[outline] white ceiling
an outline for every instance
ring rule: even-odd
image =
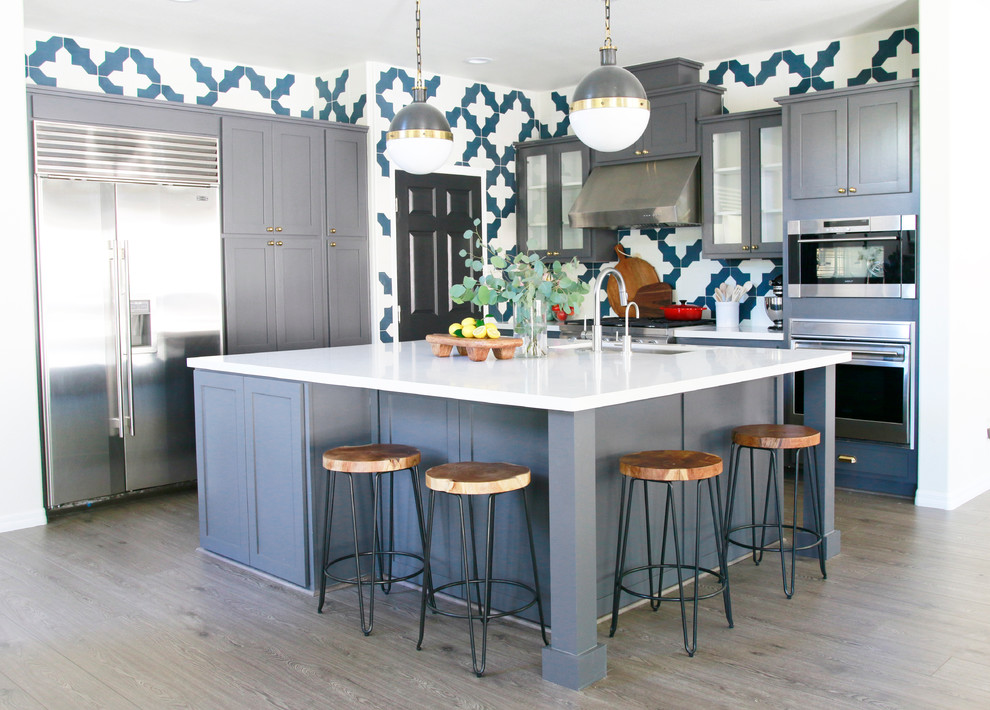
[[[26,27],[68,36],[95,39],[144,48],[165,49],[193,56],[313,74],[368,61],[415,68],[415,0],[192,0],[23,0]],[[612,0],[612,40],[619,49],[619,64],[628,65],[678,56],[705,62],[885,29],[905,27],[918,23],[918,0]],[[599,62],[597,50],[604,38],[604,0],[422,0],[423,71],[524,89],[541,90],[571,86]],[[477,55],[493,58],[490,64],[470,65],[464,60]]]

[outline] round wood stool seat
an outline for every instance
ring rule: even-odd
[[[396,444],[370,444],[354,446],[341,446],[326,451],[323,455],[323,467],[330,471],[353,473],[378,473],[396,471],[412,468],[420,463],[421,455],[417,448]]]
[[[768,449],[800,449],[820,444],[821,435],[819,431],[810,427],[792,424],[760,424],[758,425],[747,425],[734,428],[732,432],[732,439],[735,444],[751,448]]]
[[[682,481],[703,480],[719,475],[723,469],[722,459],[716,455],[703,452],[679,450],[656,450],[639,452],[622,456],[620,460],[620,471],[623,475],[642,480],[661,481]]]
[[[426,470],[425,479],[427,487],[431,490],[445,493],[463,495],[484,495],[508,492],[524,488],[530,484],[531,472],[527,467],[506,463],[472,462],[444,463]]]

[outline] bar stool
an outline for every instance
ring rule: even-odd
[[[505,463],[461,462],[440,465],[429,469],[425,475],[426,486],[430,489],[425,549],[424,578],[428,581],[423,586],[421,602],[419,635],[416,648],[421,650],[425,629],[425,618],[427,606],[434,613],[455,618],[466,618],[468,622],[473,670],[479,678],[485,672],[488,624],[492,619],[518,614],[536,604],[543,642],[548,645],[529,510],[525,489],[531,481],[531,471],[523,466]],[[493,560],[495,501],[498,495],[519,490],[523,501],[533,574],[533,586],[512,580],[493,578]],[[459,510],[462,569],[463,578],[432,588],[430,569],[430,550],[434,520],[435,497],[438,492],[456,496]],[[488,495],[485,573],[480,577],[473,528],[471,524],[471,554],[474,572],[469,571],[464,499],[468,501],[468,514],[473,524],[473,497]],[[528,602],[512,610],[492,612],[492,590],[495,585],[517,587],[533,596]],[[465,587],[466,613],[458,613],[437,609],[435,593],[455,587]],[[477,659],[474,620],[480,620],[482,630],[480,663]],[[477,612],[472,609],[476,602]],[[475,594],[472,600],[472,586]]]
[[[675,450],[658,450],[628,454],[620,458],[620,471],[623,476],[620,503],[619,530],[616,554],[616,569],[614,579],[612,617],[609,635],[613,637],[616,630],[621,592],[643,599],[649,599],[655,612],[663,600],[680,602],[684,646],[689,656],[693,656],[697,647],[698,601],[722,594],[724,611],[729,628],[733,627],[728,572],[722,535],[723,516],[719,478],[724,466],[720,456],[703,452]],[[685,564],[674,501],[674,483],[697,481],[695,510],[694,565]],[[634,485],[637,480],[642,481],[647,545],[647,564],[625,569]],[[700,567],[701,481],[706,481],[711,513],[719,571]],[[648,483],[664,483],[666,496],[660,560],[659,564],[653,563],[649,508]],[[650,592],[642,593],[623,585],[625,576],[647,571]],[[677,571],[678,596],[663,596],[663,577],[666,570]],[[717,586],[712,592],[699,593],[699,575],[704,571],[716,578]],[[667,562],[666,554],[668,527],[672,533],[675,560],[673,564]],[[689,599],[693,602],[692,637],[688,639],[686,603]],[[693,590],[689,597],[685,592],[684,570],[693,571]],[[660,571],[659,585],[655,592],[653,572]]]
[[[407,574],[397,577],[392,576],[392,562],[397,556],[423,562],[425,555],[394,550],[394,473],[408,470],[410,474],[421,546],[425,551],[425,539],[422,500],[419,484],[418,468],[421,458],[420,452],[413,447],[396,444],[370,444],[355,446],[343,446],[327,450],[323,455],[323,465],[329,476],[326,492],[323,536],[324,548],[318,613],[322,613],[325,601],[327,579],[357,586],[361,629],[366,636],[372,632],[374,620],[375,587],[380,586],[387,595],[393,583],[410,579],[424,571],[422,566]],[[354,553],[329,560],[336,481],[337,473],[346,475],[349,483]],[[353,474],[372,474],[373,515],[371,551],[360,551]],[[389,493],[387,539],[382,546],[384,523],[383,491],[380,482],[381,476],[387,474]],[[354,559],[355,573],[353,578],[341,577],[331,572],[331,568],[339,562]],[[361,558],[371,558],[371,569],[367,582],[361,568]],[[364,606],[364,586],[369,586],[369,608],[366,622]]]
[[[780,552],[783,590],[787,598],[791,598],[794,592],[796,551],[817,548],[822,577],[827,579],[822,530],[822,501],[815,454],[821,438],[819,431],[809,427],[790,424],[762,424],[741,426],[733,429],[730,457],[729,486],[725,534],[726,542],[751,550],[754,563],[758,565],[764,552]],[[732,520],[739,475],[739,459],[744,448],[750,449],[750,501],[751,523],[732,527]],[[797,450],[791,521],[787,524],[782,521],[778,474],[783,450]],[[754,450],[766,450],[769,455],[768,476],[761,523],[757,522]],[[814,529],[798,525],[797,493],[801,485],[801,458],[805,459],[805,475],[809,477]],[[750,530],[750,543],[746,543],[732,534]],[[805,533],[811,540],[805,544],[798,544],[797,533]],[[772,496],[776,522],[767,521]],[[789,586],[785,553],[790,553],[790,581]],[[784,536],[784,527],[790,528],[791,536],[789,547]],[[777,532],[776,540],[767,541],[768,530]],[[756,540],[756,530],[760,530],[760,542]]]

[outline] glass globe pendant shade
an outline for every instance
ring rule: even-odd
[[[614,152],[628,147],[641,137],[649,121],[650,105],[643,86],[631,72],[615,65],[615,47],[602,47],[601,52],[601,66],[589,73],[576,87],[570,107],[569,117],[574,133],[586,145],[595,150],[603,152]]]
[[[386,135],[386,152],[388,159],[400,169],[413,174],[427,174],[433,172],[444,164],[450,155],[453,145],[453,137],[448,123],[441,111],[425,102],[425,89],[417,86],[414,90],[414,102],[400,110],[393,119]]]

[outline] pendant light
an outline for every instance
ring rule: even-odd
[[[610,0],[605,0],[605,17],[606,37],[604,46],[600,48],[601,66],[587,74],[576,87],[569,111],[570,122],[574,132],[582,143],[597,151],[614,152],[632,145],[643,133],[649,120],[650,106],[643,86],[631,72],[616,65],[616,48],[612,43],[610,33]]]
[[[422,78],[421,67],[420,22],[421,18],[420,1],[416,0],[416,34],[417,68],[416,84],[413,89],[413,103],[400,110],[393,119],[386,135],[386,153],[389,160],[398,168],[413,174],[429,174],[445,163],[453,147],[453,138],[449,124],[441,111],[426,103],[426,90]]]

